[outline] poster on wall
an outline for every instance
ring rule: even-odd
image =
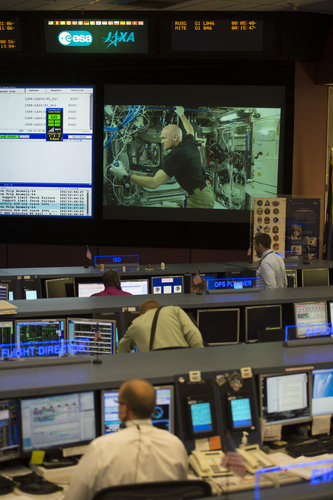
[[[287,200],[286,240],[286,250],[291,256],[296,257],[303,258],[303,260],[311,260],[319,258],[320,213],[320,208],[321,204],[319,198],[291,198]]]
[[[272,250],[279,252],[282,257],[284,257],[285,247],[286,210],[286,198],[261,198],[254,198],[254,202],[252,232],[253,241],[256,234],[259,233],[265,233],[270,235],[272,244],[271,245]],[[253,247],[252,252],[253,258],[253,262],[256,262],[260,260]]]

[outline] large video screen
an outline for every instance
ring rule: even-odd
[[[285,89],[281,86],[213,86],[191,85],[110,85],[105,86],[104,98],[103,215],[105,219],[164,220],[198,220],[248,222],[253,197],[278,195],[282,183],[282,170],[281,165],[283,146]]]
[[[0,87],[0,143],[2,167],[0,173],[0,215],[11,216],[35,216],[92,217],[93,171],[93,101],[94,91],[93,87],[65,86],[17,86],[13,87]]]

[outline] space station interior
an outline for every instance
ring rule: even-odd
[[[200,151],[202,166],[215,194],[214,209],[241,210],[250,209],[253,198],[261,196],[271,197],[277,195],[280,137],[281,108],[253,108],[241,107],[203,106],[201,107],[185,107],[185,115],[194,128],[196,142]],[[103,197],[105,206],[162,207],[186,208],[187,194],[173,177],[155,189],[142,188],[115,174],[112,165],[123,166],[128,173],[153,176],[163,165],[164,152],[161,143],[160,134],[163,127],[172,123],[181,126],[180,120],[174,111],[175,106],[139,105],[104,105],[104,193]]]

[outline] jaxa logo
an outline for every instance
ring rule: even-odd
[[[111,32],[110,31],[107,37],[103,39],[103,42],[108,44],[106,47],[106,51],[113,44],[116,48],[118,44],[119,43],[123,42],[126,43],[130,42],[134,43],[135,41],[134,32],[118,32],[118,30],[113,33]]]

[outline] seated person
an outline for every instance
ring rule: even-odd
[[[103,283],[105,287],[103,291],[91,295],[92,297],[97,296],[120,295],[132,295],[128,292],[126,292],[121,289],[120,278],[119,274],[115,270],[110,270],[105,272],[103,276]]]
[[[204,347],[202,337],[198,328],[184,311],[178,306],[165,306],[160,309],[157,323],[154,341],[152,349],[162,349],[178,347],[186,347],[199,348]],[[150,351],[150,340],[153,321],[156,311],[160,308],[160,304],[155,300],[145,300],[140,307],[140,316],[134,319],[119,342],[117,352],[120,353],[127,353],[132,351],[135,346],[141,351],[146,352]]]
[[[188,471],[188,460],[186,451],[180,439],[167,431],[154,427],[150,419],[155,407],[155,391],[151,384],[143,380],[135,379],[124,382],[120,388],[119,395],[119,417],[123,427],[117,432],[102,436],[92,441],[79,463],[63,500],[92,500],[95,494],[102,489],[122,484],[127,484],[163,481],[186,480]]]

